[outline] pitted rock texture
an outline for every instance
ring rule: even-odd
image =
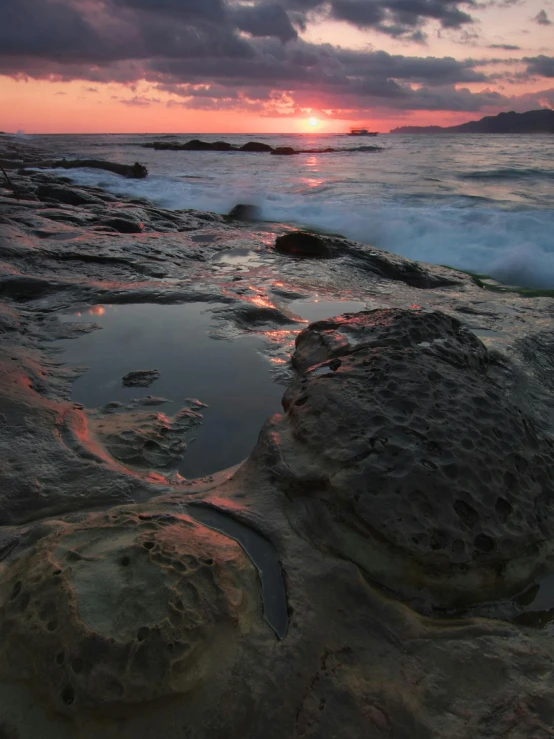
[[[482,342],[456,319],[443,313],[418,310],[401,310],[388,309],[361,312],[323,320],[312,324],[297,336],[292,362],[300,372],[313,365],[367,348],[387,347],[400,349],[412,347],[455,366],[479,368],[488,363],[488,352]]]
[[[124,464],[140,468],[165,469],[177,466],[182,459],[187,447],[187,443],[201,424],[203,419],[202,414],[185,406],[172,419],[160,412],[152,412],[141,410],[114,412],[109,408],[97,420],[93,420],[94,429],[101,442],[113,457]],[[151,403],[156,403],[157,399],[152,399]]]
[[[122,704],[134,704],[190,692],[202,684],[208,674],[219,674],[240,644],[240,635],[249,631],[251,620],[261,620],[258,578],[254,567],[236,542],[183,516],[145,514],[123,509],[89,519],[85,525],[59,524],[1,575],[0,586],[0,674],[29,683],[54,711],[74,715],[92,710],[97,713]]]
[[[287,415],[275,418],[263,430],[257,453],[263,455],[273,477],[293,503],[292,515],[301,517],[300,527],[317,543],[357,562],[380,583],[409,597],[429,591],[436,606],[450,606],[492,598],[524,583],[548,553],[554,529],[554,444],[524,406],[520,406],[493,371],[495,362],[481,342],[450,316],[392,309],[346,316],[312,325],[297,338],[296,365],[309,368],[291,384],[282,401]]]

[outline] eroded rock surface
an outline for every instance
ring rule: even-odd
[[[140,199],[124,198],[44,173],[18,172],[22,165],[53,159],[51,155],[10,139],[0,150],[21,199],[0,181],[0,733],[14,739],[284,739],[385,739],[551,739],[554,719],[553,595],[548,601],[552,542],[553,300],[493,292],[451,269],[417,263],[335,236],[316,235],[333,259],[288,259],[275,252],[275,238],[292,230],[275,224],[238,224],[210,212],[165,210]],[[285,413],[266,424],[250,460],[239,468],[192,482],[173,471],[185,444],[198,427],[202,403],[177,397],[142,396],[89,409],[70,401],[71,384],[84,368],[68,368],[57,345],[94,330],[104,304],[204,302],[216,319],[218,340],[254,336],[286,390]],[[267,541],[283,574],[287,611],[280,641],[262,615],[274,594],[232,536],[238,524]],[[225,536],[189,519],[193,503],[231,521]],[[294,339],[313,317],[337,314],[342,299],[362,302],[367,312],[317,321],[299,335],[290,366]],[[58,320],[77,310],[90,314],[90,324]],[[538,589],[543,599],[538,620],[530,603]]]
[[[256,570],[238,543],[182,515],[147,515],[124,510],[89,519],[86,526],[57,523],[0,581],[1,622],[0,651],[0,674],[29,682],[56,712],[74,715],[90,711],[103,712],[122,704],[139,704],[208,687],[219,670],[228,670],[239,643],[238,635],[248,633],[260,619],[260,594]]]
[[[314,324],[298,336],[294,363],[304,371],[288,389],[282,401],[287,414],[270,422],[262,434],[261,450],[274,480],[292,502],[291,514],[305,534],[322,548],[330,549],[357,563],[382,585],[405,596],[426,598],[428,592],[434,606],[452,607],[498,597],[526,584],[551,551],[554,532],[554,442],[523,398],[513,392],[513,372],[455,319],[439,313],[384,310],[344,316]]]
[[[177,466],[182,459],[189,441],[202,422],[202,414],[185,406],[171,419],[162,413],[143,410],[135,410],[103,413],[94,421],[94,430],[109,453],[116,459],[128,466],[157,470],[170,469]]]

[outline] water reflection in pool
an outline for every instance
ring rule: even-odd
[[[272,380],[270,364],[259,353],[265,346],[263,338],[248,336],[229,341],[212,339],[207,332],[213,327],[211,309],[222,306],[217,304],[191,303],[178,305],[141,304],[102,306],[61,316],[63,321],[94,322],[103,328],[73,340],[56,342],[64,349],[63,359],[68,365],[89,367],[73,386],[71,398],[89,408],[97,408],[113,401],[126,402],[149,395],[163,396],[171,401],[163,406],[163,412],[171,417],[183,406],[186,398],[197,398],[210,407],[203,409],[204,420],[198,431],[197,438],[187,450],[178,472],[189,478],[204,476],[235,464],[246,458],[253,448],[262,425],[269,416],[281,410],[280,401],[284,389]],[[128,388],[121,385],[122,376],[136,369],[158,369],[161,377],[149,388]]]

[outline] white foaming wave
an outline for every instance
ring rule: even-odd
[[[173,178],[153,175],[144,180],[125,180],[113,175],[92,170],[73,170],[70,177],[80,184],[98,185],[116,194],[145,198],[164,208],[205,210],[225,214],[240,201],[261,207],[263,219],[317,228],[334,233],[420,261],[441,264],[493,277],[505,283],[540,288],[554,288],[554,210],[506,210],[490,206],[468,207],[467,199],[455,202],[414,206],[400,202],[368,202],[362,194],[333,199],[326,193],[305,191],[303,195],[260,191],[259,183],[245,184],[238,186],[206,180]]]

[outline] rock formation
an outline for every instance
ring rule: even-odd
[[[273,480],[292,502],[302,501],[304,511],[295,526],[318,546],[358,563],[375,581],[404,597],[428,599],[437,607],[458,607],[507,595],[527,584],[551,551],[554,532],[554,509],[549,491],[554,483],[554,443],[527,406],[508,390],[513,379],[505,365],[456,320],[440,313],[383,310],[345,316],[313,324],[298,336],[293,362],[302,372],[285,393],[283,405],[287,415],[275,419],[264,429],[256,455],[260,453]]]
[[[552,552],[554,517],[552,299],[490,290],[467,274],[415,262],[335,236],[297,232],[275,224],[244,224],[212,213],[167,210],[17,166],[10,169],[21,200],[0,182],[0,737],[8,739],[284,739],[491,739],[551,739],[554,726]],[[179,474],[181,456],[196,453],[190,437],[207,421],[185,387],[178,397],[151,397],[141,374],[131,390],[121,388],[122,368],[115,374],[114,387],[130,396],[98,407],[83,407],[70,396],[85,367],[68,365],[59,345],[94,337],[104,307],[137,304],[179,305],[196,302],[211,312],[215,338],[253,342],[285,389],[282,409],[265,424],[249,459],[236,468],[192,481]],[[3,161],[35,162],[52,158],[11,140],[0,152]],[[368,310],[337,316],[343,300],[360,301]],[[305,303],[331,317],[307,324]],[[195,344],[182,340],[183,374]],[[153,356],[133,366],[161,367]],[[154,388],[164,394],[164,371]],[[79,308],[79,322],[66,314]]]

